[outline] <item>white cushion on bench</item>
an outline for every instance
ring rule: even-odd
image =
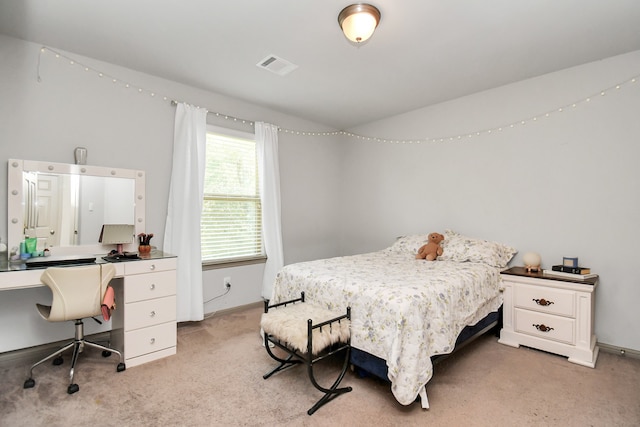
[[[307,350],[307,321],[311,318],[314,325],[346,314],[346,311],[341,313],[322,308],[308,303],[297,303],[271,309],[262,315],[261,326],[265,333],[272,335],[281,341],[288,342],[288,346],[304,354]],[[337,342],[347,342],[350,336],[350,321],[346,318],[313,330],[312,341],[312,353],[316,354],[325,348]]]

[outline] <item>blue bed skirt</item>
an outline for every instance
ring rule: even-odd
[[[388,382],[388,369],[385,360],[359,349],[351,347],[350,362],[354,367],[357,374],[362,377],[372,375]],[[491,330],[499,331],[502,325],[502,306],[497,312],[493,312],[481,320],[475,325],[465,327],[457,338],[454,350],[454,352],[474,338]],[[445,356],[448,355],[436,355],[432,357],[432,361]]]

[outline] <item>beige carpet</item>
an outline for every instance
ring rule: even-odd
[[[79,363],[76,376],[81,391],[67,396],[67,363],[61,366],[43,365],[35,371],[36,387],[25,391],[22,387],[31,360],[7,363],[0,368],[0,426],[270,426],[338,426],[342,425],[419,426],[640,426],[640,360],[601,353],[595,370],[569,363],[565,358],[525,348],[516,349],[499,344],[494,336],[485,336],[436,366],[435,376],[428,387],[431,409],[423,410],[418,403],[405,407],[395,401],[387,384],[369,378],[361,379],[349,371],[342,384],[352,386],[354,390],[335,399],[309,417],[305,412],[321,396],[308,381],[303,367],[299,366],[277,374],[265,381],[262,377],[274,364],[261,345],[257,329],[262,307],[253,307],[182,326],[178,328],[178,355],[116,373],[114,360],[100,358],[99,354],[87,352]],[[327,363],[322,373],[336,368],[332,363]]]

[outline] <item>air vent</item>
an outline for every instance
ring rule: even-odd
[[[283,76],[298,68],[298,66],[286,60],[274,55],[270,55],[265,58],[256,64],[259,67],[265,69],[281,76]]]

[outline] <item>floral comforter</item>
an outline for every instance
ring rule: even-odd
[[[449,353],[453,350],[457,337],[465,326],[475,324],[489,313],[497,310],[502,302],[500,287],[500,269],[480,263],[466,262],[414,260],[411,254],[383,250],[378,252],[298,263],[286,266],[276,276],[272,299],[275,303],[298,297],[303,290],[306,300],[331,309],[346,310],[347,305],[351,307],[351,346],[386,360],[394,397],[403,405],[411,404],[432,377],[433,367],[430,359],[432,355]]]

